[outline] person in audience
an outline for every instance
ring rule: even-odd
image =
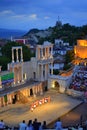
[[[33,122],[33,126],[34,130],[39,130],[39,122],[38,124],[36,117],[35,120]]]
[[[43,129],[47,129],[46,121],[43,121],[42,128]]]
[[[37,123],[39,124],[39,130],[43,130],[42,127],[41,122]]]
[[[62,130],[62,121],[61,123],[60,118],[58,118],[58,119],[54,126],[56,130]]]
[[[19,130],[26,130],[27,124],[26,125],[25,120],[23,120],[19,125]]]
[[[33,130],[32,120],[29,120],[26,130]]]
[[[82,126],[83,118],[82,114],[81,116],[80,114],[80,126]]]
[[[0,130],[4,130],[5,126],[5,124],[2,119],[0,122]]]
[[[87,130],[87,119],[85,122],[85,129]]]

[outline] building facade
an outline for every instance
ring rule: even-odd
[[[75,56],[83,59],[87,58],[87,40],[77,40],[77,44],[74,48]],[[83,52],[84,52],[84,53],[83,54]]]
[[[23,69],[24,74],[26,74],[26,76],[27,80],[31,79],[31,78],[37,81],[43,81],[41,82],[47,81],[49,73],[51,73],[52,75],[53,71],[53,53],[52,55],[53,51],[53,46],[52,44],[48,42],[44,42],[44,44],[42,45],[37,45],[36,50],[36,57],[32,57],[31,59],[32,60],[28,62],[24,62]],[[50,65],[52,66],[50,71],[49,67]]]
[[[11,73],[9,74],[14,76],[12,77],[9,76],[11,81],[11,78],[13,78],[12,85],[7,85],[9,86],[7,89],[6,84],[4,88],[3,86],[4,80],[1,80],[5,78],[0,77],[0,106],[6,106],[4,105],[15,103],[15,102],[20,100],[22,102],[28,102],[29,97],[32,96],[36,97],[38,93],[39,94],[42,95],[44,90],[44,87],[48,84],[46,83],[48,78],[49,73],[53,74],[52,68],[50,72],[49,67],[50,64],[52,67],[53,62],[53,58],[52,54],[53,46],[52,44],[48,42],[44,42],[44,44],[42,45],[37,45],[36,53],[36,57],[32,58],[31,57],[31,61],[25,62],[23,62],[22,46],[12,47],[12,62],[8,64],[8,72]],[[9,78],[5,79],[8,80],[9,80]],[[13,52],[17,51],[16,52],[16,53]],[[19,53],[20,51],[20,55]]]

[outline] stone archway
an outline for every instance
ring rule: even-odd
[[[56,84],[56,85],[59,89],[60,94],[61,93],[65,93],[67,87],[68,88],[69,87],[72,81],[72,75],[68,76],[62,76],[58,75],[60,76],[56,75],[58,76],[53,75],[51,76],[50,74],[48,81],[48,89],[53,88],[55,88],[55,84]],[[59,88],[58,86],[59,83]],[[55,83],[55,82],[56,82],[57,83]]]

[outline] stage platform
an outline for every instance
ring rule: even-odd
[[[83,102],[79,100],[74,98],[67,95],[58,93],[56,90],[52,90],[52,89],[48,91],[43,94],[43,95],[35,97],[29,97],[29,103],[23,104],[19,103],[13,104],[8,105],[5,107],[0,108],[0,119],[3,119],[6,124],[10,126],[18,126],[18,124],[24,120],[25,120],[27,124],[28,122],[28,120],[32,119],[33,121],[36,117],[37,118],[39,122],[43,122],[44,120],[49,124],[54,121],[59,117],[60,117],[65,114],[72,110],[73,109],[77,106]],[[32,103],[45,97],[47,97],[50,96],[51,100],[50,102],[45,103],[41,105],[40,105],[33,110],[33,113],[30,109]]]

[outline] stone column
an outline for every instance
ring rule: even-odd
[[[48,64],[48,75],[50,75],[50,64]]]
[[[15,62],[19,62],[18,55],[18,48],[16,48],[16,55],[17,61]]]
[[[47,80],[47,64],[45,64],[45,80]]]
[[[51,63],[51,74],[53,74],[53,63]]]
[[[39,63],[38,68],[38,78],[40,82],[41,76],[41,65]]]
[[[40,48],[36,47],[36,59],[38,59],[39,55],[38,57],[39,53],[39,49]]]
[[[38,86],[35,86],[35,93],[37,96],[38,90]]]
[[[47,47],[47,58],[49,58],[49,47]]]
[[[20,76],[19,72],[20,74],[20,70],[18,68],[17,71],[17,83],[20,83],[19,78],[20,80],[19,76]]]
[[[36,97],[35,88],[35,87],[32,88],[33,92],[33,96]]]
[[[40,88],[38,84],[37,88],[38,92],[40,92]]]
[[[14,49],[12,47],[12,63],[14,63]]]
[[[41,65],[41,81],[43,81],[43,65]]]
[[[12,104],[12,100],[11,95],[7,95],[8,99],[8,104]]]
[[[23,62],[23,58],[22,47],[21,50],[21,62]]]
[[[51,57],[53,54],[53,47],[51,47]]]
[[[2,88],[2,84],[1,77],[0,75],[0,88]]]
[[[41,48],[41,56],[39,57],[43,58],[43,48]]]
[[[22,82],[24,82],[23,75],[23,61],[22,63],[21,70]]]
[[[15,69],[13,65],[12,67],[12,71],[14,74],[14,80],[13,87],[15,84],[15,73],[14,69]]]
[[[3,101],[3,97],[1,97],[0,100],[0,106],[3,107],[4,106]]]
[[[40,95],[43,95],[43,92],[42,85],[38,86],[40,87]]]
[[[46,47],[44,48],[45,52],[45,58],[47,58],[46,49]]]

